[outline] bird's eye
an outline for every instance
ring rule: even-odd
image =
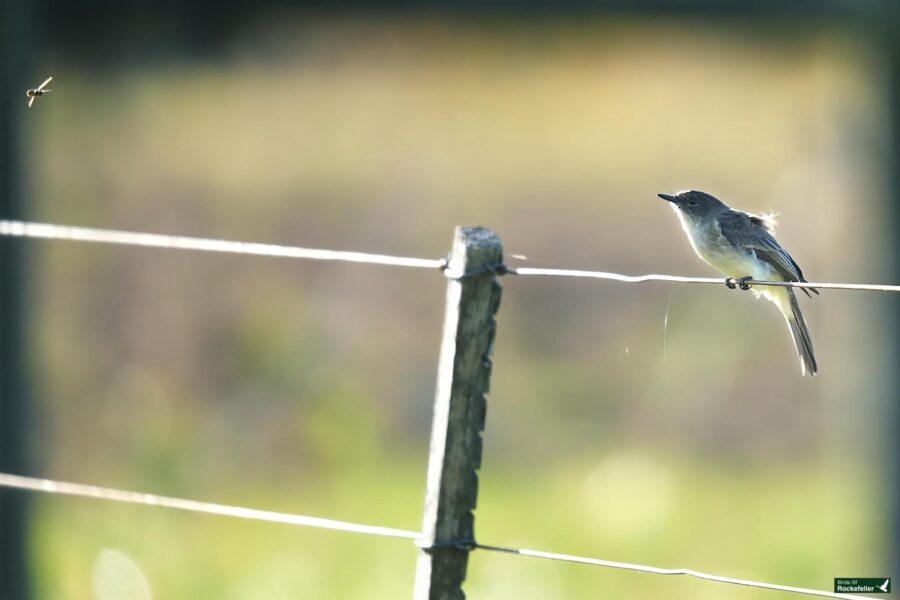
[[[698,204],[698,200],[695,198],[691,198],[688,200],[688,204],[691,206],[695,206]]]

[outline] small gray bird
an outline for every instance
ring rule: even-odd
[[[773,281],[806,282],[799,266],[773,237],[775,222],[773,216],[752,214],[732,209],[716,198],[702,191],[681,191],[674,195],[658,194],[661,198],[670,202],[677,215],[695,253],[703,260],[727,276],[739,280],[742,288],[747,289],[743,281],[750,279]],[[789,287],[771,286],[759,286],[763,289],[752,289],[757,297],[762,296],[774,303],[783,315],[790,329],[795,347],[800,357],[802,374],[816,375],[817,366],[810,334],[793,289]],[[800,288],[809,296],[808,288]],[[809,288],[817,294],[817,290]]]

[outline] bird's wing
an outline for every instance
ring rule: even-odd
[[[788,253],[781,247],[772,235],[764,220],[746,213],[731,210],[721,214],[717,218],[722,235],[732,244],[752,250],[758,258],[772,265],[787,281],[800,282],[805,282],[801,269]],[[814,288],[812,292],[819,293]],[[808,295],[807,289],[803,288]]]
[[[36,96],[31,96],[29,99],[28,105],[29,109],[33,104],[35,100]]]
[[[50,82],[53,78],[52,76],[50,77],[49,77],[36,89],[40,90]]]

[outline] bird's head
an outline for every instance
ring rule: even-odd
[[[657,196],[671,203],[676,212],[693,222],[697,222],[703,220],[706,216],[715,214],[724,209],[728,209],[726,205],[713,196],[702,191],[690,190],[684,190],[673,195],[661,193]]]

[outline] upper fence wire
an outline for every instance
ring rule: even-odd
[[[446,270],[447,260],[403,257],[361,252],[303,248],[303,247],[145,233],[7,220],[0,220],[0,236],[89,242],[123,245],[275,257],[374,264],[390,266]],[[731,278],[695,277],[654,274],[631,276],[613,272],[582,270],[526,267],[513,268],[497,264],[494,273],[521,276],[541,276],[609,280],[627,283],[664,282],[727,285],[733,286],[737,281]],[[900,292],[900,285],[818,282],[761,281],[749,279],[743,282],[747,285],[890,292]]]

